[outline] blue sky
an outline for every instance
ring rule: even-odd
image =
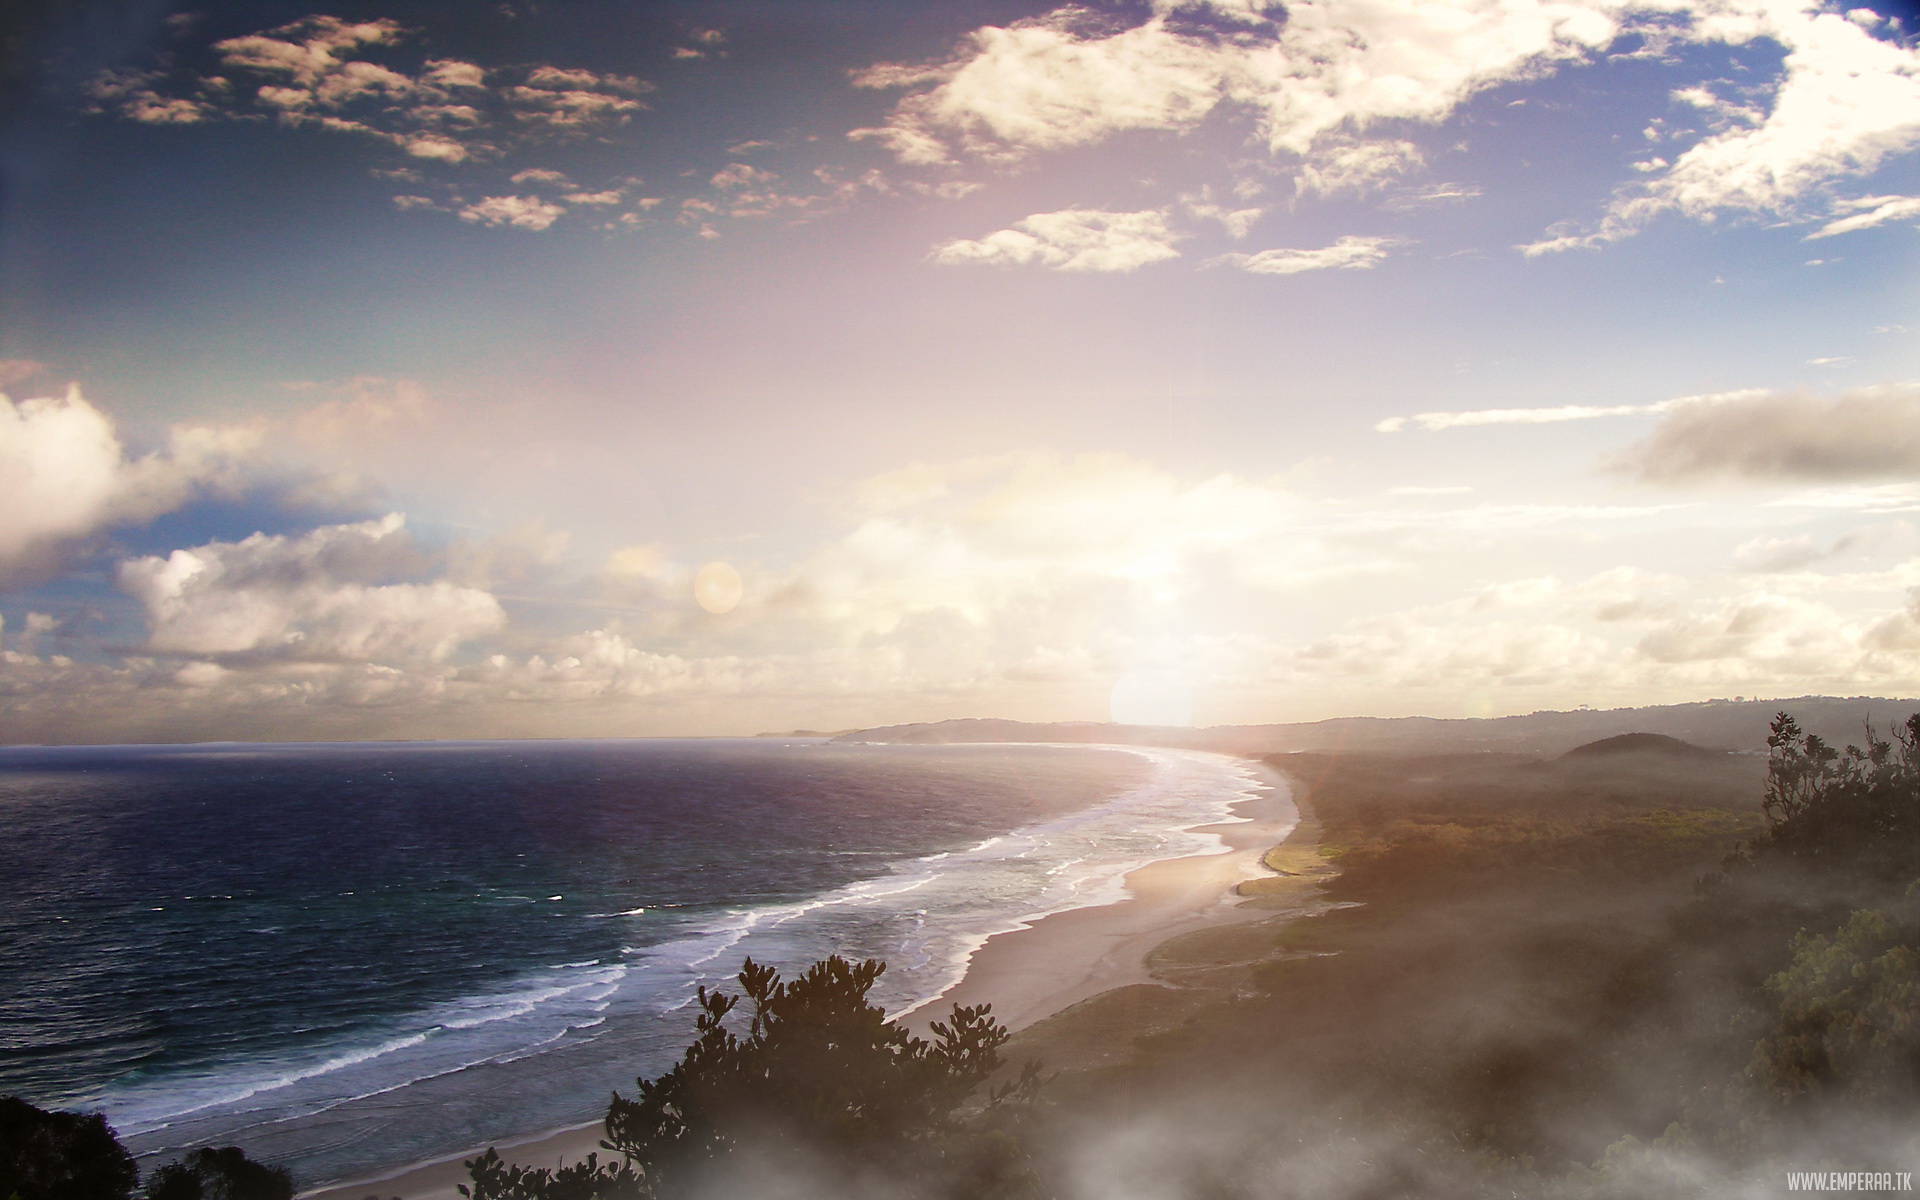
[[[1908,12],[1776,0],[1213,0],[1144,4],[672,4],[47,7],[13,66],[0,260],[0,706],[8,740],[725,733],[964,716],[1246,722],[1364,713],[1462,715],[1809,692],[1914,694],[1920,674],[1920,61]]]

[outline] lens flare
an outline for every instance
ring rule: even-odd
[[[743,582],[738,570],[728,563],[716,561],[701,566],[694,579],[693,588],[695,599],[702,609],[712,614],[724,614],[733,610],[741,600],[743,592]]]

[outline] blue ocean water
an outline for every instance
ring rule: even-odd
[[[1037,746],[877,746],[760,739],[0,748],[0,1089],[48,1106],[102,1109],[135,1153],[158,1158],[192,1145],[233,1144],[292,1168],[304,1186],[353,1177],[599,1116],[610,1092],[667,1065],[689,1038],[694,987],[728,980],[746,954],[791,970],[831,952],[889,961],[878,998],[896,1013],[943,991],[985,937],[1048,912],[1121,898],[1121,876],[1137,863],[1218,844],[1186,827],[1218,819],[1260,783],[1244,764],[1197,754]]]

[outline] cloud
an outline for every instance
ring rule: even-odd
[[[1795,570],[1809,565],[1827,556],[1829,552],[1819,547],[1809,535],[1802,534],[1787,538],[1764,536],[1754,538],[1737,547],[1733,555],[1736,569],[1747,572],[1768,573]]]
[[[1432,431],[1454,428],[1509,424],[1539,424],[1665,412],[1672,407],[1672,401],[1646,405],[1596,406],[1566,405],[1553,407],[1475,410],[1455,412],[1426,412],[1403,417],[1391,417],[1378,422],[1374,427],[1377,432],[1388,433],[1400,432],[1413,425]]]
[[[1815,240],[1874,227],[1891,221],[1920,216],[1920,196],[1872,196],[1835,203],[1834,210],[1853,214],[1832,220],[1807,236],[1805,240]]]
[[[1750,393],[1708,402],[1677,403],[1647,438],[1623,451],[1611,464],[1617,469],[1646,480],[1665,483],[1687,483],[1719,478],[1769,482],[1802,481],[1827,483],[1920,475],[1920,385],[1903,384],[1859,389],[1831,398],[1804,394]]]
[[[179,426],[173,430],[167,450],[129,459],[111,419],[72,388],[64,396],[30,399],[17,403],[0,393],[0,578],[44,570],[58,545],[114,525],[140,523],[179,507],[201,490],[237,487],[241,465],[259,445],[260,434],[251,428]]]
[[[1185,130],[1200,122],[1223,97],[1222,63],[1212,47],[1171,34],[1161,17],[1119,32],[1107,30],[1084,9],[1068,7],[1005,27],[987,26],[970,33],[952,59],[919,67],[883,63],[854,76],[857,85],[874,88],[933,86],[904,97],[884,127],[855,133],[881,141],[904,163],[926,164],[949,161],[954,140],[972,155],[1010,159],[1035,150],[1054,150],[1096,142],[1123,130]]]
[[[1846,178],[1869,175],[1891,157],[1920,145],[1920,48],[1883,39],[1842,16],[1813,7],[1748,3],[1717,11],[1702,6],[1690,36],[1695,40],[1740,43],[1763,37],[1785,46],[1784,75],[1765,115],[1724,103],[1704,88],[1676,92],[1676,100],[1706,110],[1728,126],[1680,154],[1668,168],[1618,193],[1598,224],[1584,231],[1562,226],[1522,249],[1529,255],[1601,245],[1633,234],[1661,213],[1673,212],[1702,221],[1722,212],[1794,215],[1801,201]]]
[[[1817,676],[1843,673],[1861,657],[1860,633],[1828,606],[1813,601],[1765,592],[1754,592],[1719,603],[1704,611],[1680,615],[1653,628],[1639,642],[1636,649],[1658,664],[1682,664],[1732,659],[1757,675]]]
[[[1764,535],[1753,538],[1737,547],[1733,553],[1735,569],[1745,572],[1765,574],[1797,571],[1819,562],[1868,551],[1883,545],[1892,538],[1910,534],[1909,527],[1898,523],[1849,532],[1823,546],[1810,535],[1802,534],[1786,537]],[[1843,577],[1827,576],[1825,583],[1840,581]],[[1882,585],[1869,585],[1868,590],[1884,590]]]
[[[445,659],[464,642],[502,628],[507,618],[492,594],[440,580],[428,583],[373,582],[413,568],[417,559],[403,532],[404,520],[394,513],[381,520],[321,527],[298,537],[256,534],[239,542],[217,542],[123,562],[118,577],[121,588],[144,605],[150,626],[147,648],[153,652],[211,658],[236,656],[263,659],[375,662]]]
[[[1341,238],[1330,246],[1314,249],[1270,249],[1251,254],[1232,253],[1210,261],[1230,264],[1250,273],[1288,275],[1325,269],[1370,269],[1386,258],[1389,250],[1404,243],[1396,238],[1350,236]]]
[[[1181,206],[1187,215],[1195,219],[1217,222],[1233,239],[1244,238],[1266,210],[1252,206],[1234,208],[1215,201],[1210,190],[1203,188],[1199,194],[1181,196]]]
[[[1424,158],[1417,146],[1403,140],[1366,141],[1326,139],[1310,161],[1303,165],[1296,180],[1297,190],[1303,194],[1331,195],[1348,191],[1363,194],[1377,189],[1423,166]]]
[[[903,163],[940,164],[959,154],[999,160],[1094,143],[1127,131],[1186,133],[1224,105],[1251,116],[1270,151],[1303,157],[1319,174],[1306,186],[1317,191],[1363,186],[1401,172],[1418,156],[1401,138],[1370,144],[1355,139],[1372,125],[1393,120],[1440,122],[1475,92],[1502,82],[1530,77],[1552,61],[1580,59],[1611,42],[1618,31],[1614,15],[1602,6],[1540,1],[1498,4],[1475,0],[1321,0],[1289,6],[1281,22],[1256,3],[1212,6],[1243,27],[1229,37],[1188,30],[1170,19],[1166,7],[1141,24],[1119,28],[1079,7],[1064,7],[1038,17],[974,30],[947,58],[919,65],[881,64],[855,76],[863,87],[907,89],[884,126],[855,133],[885,143]]]
[[[1617,653],[1609,640],[1565,623],[1541,621],[1497,621],[1467,624],[1434,622],[1413,613],[1366,621],[1302,647],[1287,657],[1288,670],[1300,679],[1361,678],[1382,685],[1417,689],[1556,686],[1578,688],[1604,678]]]
[[[1181,236],[1170,228],[1166,211],[1112,212],[1084,209],[1071,209],[1048,213],[1035,214],[978,240],[954,240],[936,247],[931,256],[934,262],[951,265],[966,264],[1017,265],[1037,263],[1062,271],[1129,272],[1148,264],[1179,256],[1173,245]]]
[[[1706,406],[1757,399],[1770,394],[1765,389],[1746,389],[1731,392],[1682,397],[1650,404],[1601,406],[1567,405],[1547,407],[1474,410],[1454,412],[1428,412],[1387,418],[1374,425],[1376,432],[1395,433],[1414,425],[1430,431],[1454,428],[1509,424],[1544,424],[1615,417],[1658,414],[1689,406]]]
[[[650,85],[634,77],[545,64],[492,67],[453,59],[429,59],[416,71],[400,70],[369,58],[412,39],[415,33],[388,19],[354,22],[319,14],[286,25],[212,43],[219,68],[208,74],[180,68],[107,71],[87,85],[93,109],[149,124],[190,124],[218,120],[259,121],[362,138],[388,146],[413,164],[453,166],[498,160],[521,149],[605,133],[626,123],[642,108]],[[400,198],[401,208],[440,207],[424,196]],[[504,219],[485,224],[537,228],[527,220]],[[536,170],[517,174],[537,178],[556,173]]]
[[[540,65],[531,70],[521,84],[506,89],[505,95],[514,115],[522,125],[550,133],[572,136],[624,123],[645,105],[637,98],[651,87],[633,77]]]
[[[1286,6],[1283,18],[1262,4],[1158,5],[1147,20],[1131,26],[1075,6],[969,33],[950,55],[920,64],[882,63],[856,75],[856,84],[905,92],[883,125],[853,133],[883,143],[905,164],[934,165],[966,157],[1000,162],[1101,142],[1126,132],[1187,135],[1224,110],[1250,120],[1270,153],[1297,159],[1296,189],[1313,194],[1372,190],[1420,168],[1424,156],[1406,137],[1371,133],[1390,122],[1439,124],[1488,87],[1533,79],[1565,65],[1590,61],[1624,34],[1641,31],[1657,45],[1779,43],[1786,51],[1782,76],[1767,107],[1732,101],[1704,86],[1679,89],[1673,99],[1706,119],[1711,133],[1683,152],[1638,164],[1645,178],[1620,190],[1597,224],[1561,227],[1524,249],[1530,254],[1597,245],[1630,235],[1663,212],[1704,220],[1723,212],[1786,214],[1841,180],[1864,175],[1920,143],[1920,50],[1818,6],[1751,0],[1618,0],[1519,0],[1311,0]],[[1231,32],[1175,18],[1195,6],[1231,21]]]
[[[494,227],[511,227],[537,231],[546,230],[567,211],[563,206],[545,201],[537,197],[510,195],[485,198],[461,208],[458,214],[462,220]]]

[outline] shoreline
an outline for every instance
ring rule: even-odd
[[[1217,835],[1225,849],[1156,860],[1131,870],[1123,878],[1129,896],[1115,902],[1054,912],[988,937],[970,953],[960,979],[937,995],[897,1014],[898,1019],[920,1037],[955,1005],[991,1004],[993,1017],[1017,1033],[1092,998],[1128,986],[1158,983],[1148,968],[1148,955],[1168,941],[1189,933],[1274,915],[1236,891],[1241,883],[1275,874],[1262,857],[1293,834],[1302,822],[1289,779],[1257,758],[1217,755],[1238,760],[1255,779],[1257,790],[1229,804],[1229,820],[1181,827],[1182,831]],[[463,1162],[485,1151],[479,1149],[300,1192],[296,1200],[458,1200],[457,1186],[469,1181]],[[564,1129],[541,1131],[493,1144],[505,1161],[525,1166],[563,1166],[602,1151],[603,1123],[598,1121]]]
[[[1263,861],[1264,853],[1290,836],[1301,820],[1287,778],[1258,760],[1244,759],[1261,789],[1229,806],[1234,820],[1183,827],[1185,831],[1217,835],[1224,850],[1156,860],[1123,876],[1129,897],[1114,903],[1059,911],[990,937],[969,956],[962,978],[942,993],[902,1014],[900,1019],[918,1034],[957,1005],[991,1004],[994,1018],[1016,1033],[1078,1003],[1116,988],[1156,982],[1147,965],[1148,954],[1166,942],[1191,932],[1272,914],[1248,905],[1236,891],[1239,883],[1273,874]]]

